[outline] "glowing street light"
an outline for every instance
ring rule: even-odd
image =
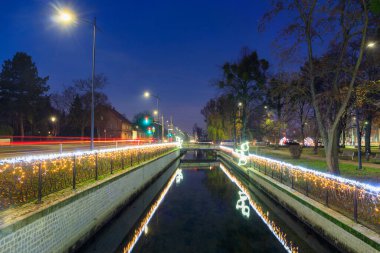
[[[147,98],[151,97],[150,96],[150,92],[146,91],[144,93],[144,97]]]
[[[152,97],[156,99],[156,109],[153,113],[157,118],[157,120],[158,124],[160,120],[159,113],[159,102],[160,98],[156,95],[152,94],[148,91],[145,91],[143,95],[144,97],[148,99],[148,98]],[[160,117],[162,117],[161,134],[162,142],[164,139],[164,123],[163,116]]]
[[[90,147],[92,151],[94,148],[94,90],[95,68],[95,55],[96,35],[96,31],[97,27],[96,22],[96,18],[94,17],[93,21],[89,20],[82,19],[80,20],[86,23],[91,24],[93,30],[93,34],[92,57],[92,71],[91,94],[91,136]],[[70,8],[61,8],[55,7],[56,11],[56,15],[53,17],[56,22],[62,25],[66,26],[70,25],[75,24],[77,20],[77,16],[74,11],[69,9]]]
[[[63,25],[71,25],[75,23],[76,21],[76,16],[74,12],[72,10],[68,9],[61,9],[57,8],[57,13],[54,18],[54,20],[58,23],[62,24]]]
[[[368,43],[367,46],[369,48],[374,48],[376,46],[376,42],[372,41]]]
[[[53,135],[56,136],[57,132],[57,127],[56,123],[57,119],[55,116],[51,116],[50,119],[53,124]]]

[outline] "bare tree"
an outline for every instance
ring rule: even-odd
[[[306,43],[307,55],[308,80],[311,96],[311,100],[315,111],[318,127],[325,146],[326,162],[330,172],[336,174],[340,174],[338,159],[339,143],[339,124],[351,98],[356,82],[356,80],[366,44],[366,39],[369,15],[366,0],[349,0],[329,1],[307,0],[291,0],[287,1],[272,1],[275,8],[265,16],[266,20],[281,11],[287,10],[295,14],[295,22],[288,26],[286,29],[289,34],[297,34],[297,39],[296,43]],[[316,40],[325,36],[321,33],[326,27],[332,29],[334,33],[326,36],[334,36],[330,44],[335,47],[338,54],[333,56],[334,63],[331,67],[328,74],[328,78],[321,81],[325,88],[320,92],[317,82],[318,74],[315,68],[315,54]],[[349,46],[351,41],[359,41],[359,45],[354,54],[348,52]],[[346,65],[347,58],[354,56],[355,63],[352,67]]]

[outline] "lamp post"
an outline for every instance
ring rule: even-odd
[[[56,136],[56,130],[57,132],[56,128],[56,124],[57,118],[54,116],[53,115],[50,119],[53,124],[53,135]]]
[[[91,25],[92,27],[93,32],[92,55],[92,69],[91,92],[91,130],[90,149],[93,150],[94,148],[94,93],[95,71],[95,59],[96,37],[96,31],[97,27],[96,22],[96,16],[91,22],[91,20],[81,19],[80,20]],[[77,23],[78,18],[74,11],[71,10],[66,8],[65,9],[61,9],[57,8],[56,10],[57,12],[54,18],[55,21],[60,24],[64,26],[69,26]]]
[[[156,99],[156,110],[152,113],[157,117],[156,122],[158,123],[160,122],[160,118],[159,113],[160,113],[159,108],[159,103],[160,99],[158,95],[154,95],[149,92],[150,91],[145,91],[144,93],[144,97],[148,99],[148,98],[152,97]],[[161,133],[161,137],[162,143],[164,140],[164,121],[163,116],[162,114]]]
[[[239,123],[242,121],[241,116],[241,112],[243,105],[242,101],[241,103],[240,101],[238,104],[238,113]],[[239,141],[241,144],[242,140],[242,128],[240,128],[239,131]]]

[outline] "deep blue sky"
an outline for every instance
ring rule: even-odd
[[[105,74],[110,79],[105,91],[114,107],[131,119],[135,113],[145,110],[153,110],[156,102],[143,99],[142,94],[145,89],[161,96],[161,109],[165,116],[173,116],[175,124],[186,130],[190,130],[195,122],[203,126],[203,118],[200,111],[207,101],[218,94],[216,88],[211,86],[211,81],[220,77],[221,73],[220,66],[226,61],[233,61],[237,58],[242,47],[247,47],[258,52],[260,57],[268,59],[272,65],[271,71],[280,70],[273,45],[276,35],[286,18],[279,19],[270,24],[270,29],[263,33],[258,32],[258,23],[262,15],[269,7],[265,0],[199,0],[185,1],[175,0],[145,1],[102,1],[91,0],[51,2],[43,0],[1,0],[0,5],[2,12],[0,16],[0,62],[10,58],[18,51],[24,51],[32,56],[42,76],[50,76],[49,84],[52,92],[61,90],[64,85],[70,85],[74,79],[87,78],[91,73],[91,27],[85,24],[81,24],[66,30],[56,26],[50,19],[53,12],[52,4],[62,4],[69,3],[82,18],[91,18],[96,15],[100,29],[97,39],[97,72]]]

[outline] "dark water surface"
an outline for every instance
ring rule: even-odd
[[[130,248],[134,252],[182,252],[237,252],[241,253],[248,252],[288,252],[270,230],[268,226],[249,204],[247,197],[243,192],[223,171],[221,167],[194,168],[178,169],[177,161],[134,201],[105,226],[78,251],[95,253],[104,252],[129,252]],[[244,192],[248,193],[256,209],[261,209],[261,216],[269,213],[269,220],[286,235],[286,241],[292,241],[293,245],[297,246],[300,252],[338,252],[337,250],[263,193],[243,177],[230,172],[240,183],[244,182]]]
[[[164,200],[148,224],[148,234],[143,233],[132,252],[276,252],[280,253],[286,251],[255,212],[249,207],[249,216],[236,208],[239,198],[239,188],[218,168],[211,169],[189,170],[182,170],[183,180],[177,184],[175,180]]]

